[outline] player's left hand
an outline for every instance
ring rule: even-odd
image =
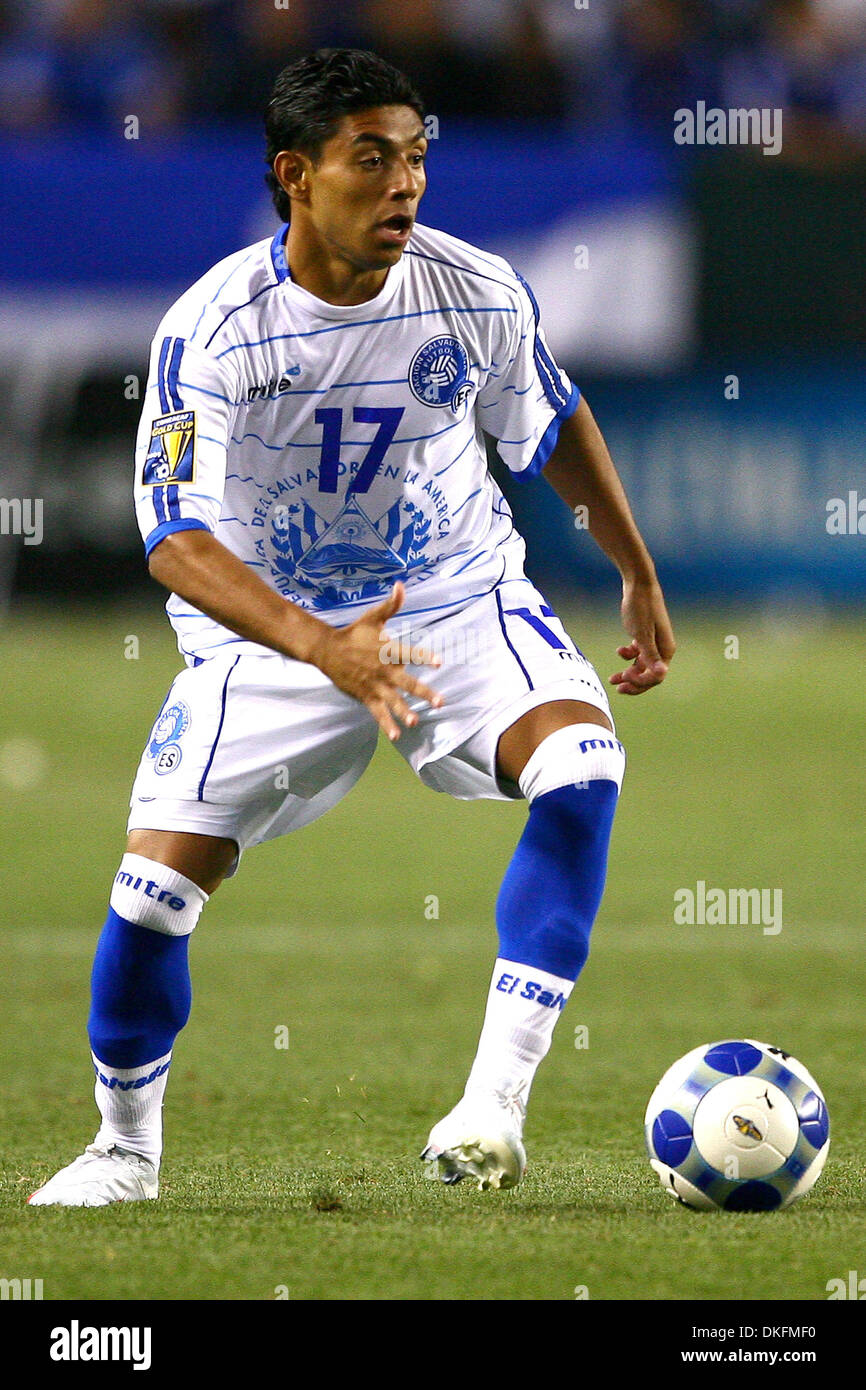
[[[629,667],[612,675],[610,679],[620,694],[638,695],[658,685],[665,679],[676,648],[671,624],[660,585],[656,579],[637,581],[624,581],[621,610],[623,625],[632,638],[632,642],[617,649],[618,656],[632,663]]]

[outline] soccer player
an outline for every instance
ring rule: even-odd
[[[268,180],[283,224],[274,236],[222,260],[173,304],[156,333],[136,456],[136,507],[151,572],[170,592],[167,609],[186,663],[170,690],[147,741],[132,792],[129,834],[93,965],[89,1035],[101,1123],[93,1144],[29,1198],[34,1205],[97,1205],[157,1197],[164,1095],[175,1039],[190,1015],[188,941],[205,904],[248,847],[305,826],[339,802],[368,766],[381,728],[426,785],[459,798],[526,799],[530,812],[495,905],[499,944],[478,1048],[462,1099],[431,1131],[422,1156],[446,1184],[471,1176],[481,1188],[513,1187],[525,1173],[523,1126],[529,1089],[584,960],[604,883],[609,836],[625,763],[600,679],[523,571],[525,547],[485,460],[485,433],[517,477],[545,476],[570,507],[586,506],[590,533],[622,573],[623,668],[610,680],[625,695],[639,695],[664,679],[675,645],[656,574],[589,406],[550,355],[530,287],[505,260],[415,221],[425,185],[424,109],[408,79],[372,53],[333,49],[309,55],[279,74],[266,117]]]

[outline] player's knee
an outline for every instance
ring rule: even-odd
[[[188,936],[194,929],[209,895],[188,878],[165,865],[136,854],[126,853],[123,857],[112,887],[110,906],[116,914],[127,922],[171,936]]]
[[[519,784],[527,801],[531,803],[544,794],[574,785],[587,787],[596,782],[613,782],[618,796],[624,775],[626,758],[623,746],[614,733],[600,725],[581,723],[560,728],[541,741],[527,762],[519,778]]]
[[[172,868],[190,880],[208,895],[212,895],[225,877],[230,876],[237,870],[239,859],[239,848],[235,840],[194,832],[180,832],[134,828],[129,831],[126,848],[128,853]]]

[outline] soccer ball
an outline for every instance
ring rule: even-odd
[[[823,1093],[803,1064],[781,1049],[750,1039],[722,1041],[697,1047],[674,1063],[663,1076],[650,1098],[645,1117],[645,1136],[651,1164],[666,1191],[683,1205],[702,1210],[766,1211],[788,1207],[810,1190],[823,1169],[829,1146],[829,1119]]]

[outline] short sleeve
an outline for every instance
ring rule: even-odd
[[[214,530],[219,519],[225,485],[227,449],[237,409],[237,385],[217,361],[182,338],[159,333],[152,346],[148,384],[136,442],[134,494],[137,520],[148,556],[167,534],[184,529]]]
[[[512,473],[525,479],[535,476],[543,469],[555,447],[562,422],[576,411],[580,398],[579,390],[556,364],[548,347],[540,324],[538,304],[527,282],[517,274],[517,313],[508,316],[509,331],[501,362],[495,363],[477,398],[478,419],[483,429],[497,440],[497,451]]]

